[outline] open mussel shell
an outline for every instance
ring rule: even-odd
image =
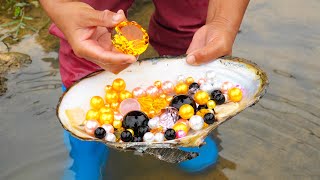
[[[90,141],[99,141],[104,143],[110,147],[122,150],[132,150],[153,155],[159,159],[174,163],[193,158],[198,154],[181,151],[177,148],[182,147],[196,147],[201,145],[207,135],[221,124],[257,102],[265,93],[268,82],[267,74],[255,64],[247,60],[234,57],[224,57],[200,66],[192,66],[187,64],[185,55],[178,57],[161,57],[150,59],[135,63],[117,75],[104,71],[95,72],[80,80],[67,90],[60,99],[57,109],[57,115],[63,127],[74,136],[80,139]],[[148,143],[146,142],[129,142],[125,143],[115,142],[109,142],[98,139],[85,133],[81,125],[85,117],[85,112],[89,110],[90,106],[89,102],[92,96],[99,96],[104,97],[105,93],[104,88],[107,84],[111,84],[114,79],[119,78],[124,79],[127,84],[127,89],[131,90],[136,87],[147,87],[153,84],[155,80],[166,81],[168,80],[175,81],[179,75],[187,77],[190,76],[196,79],[204,78],[207,71],[215,72],[216,76],[214,82],[217,86],[223,82],[228,81],[236,85],[240,85],[244,91],[242,100],[238,103],[230,102],[216,107],[215,112],[218,122],[210,125],[202,130],[190,132],[186,137],[169,141]],[[71,120],[68,118],[67,111],[77,109],[76,119]]]

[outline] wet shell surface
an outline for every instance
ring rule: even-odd
[[[57,109],[57,115],[64,129],[70,132],[74,136],[80,139],[90,141],[99,141],[105,143],[107,146],[121,150],[133,150],[137,152],[150,154],[161,160],[173,163],[177,163],[189,159],[196,157],[197,153],[183,151],[178,149],[180,147],[193,147],[200,146],[203,142],[205,137],[213,130],[245,109],[255,104],[265,93],[268,82],[267,74],[255,64],[245,59],[234,57],[224,57],[200,66],[192,66],[187,64],[185,60],[185,56],[177,57],[161,57],[143,60],[132,65],[117,75],[104,71],[99,71],[91,74],[76,83],[66,91],[60,99]],[[182,138],[160,142],[109,142],[105,140],[98,139],[86,133],[81,125],[85,119],[85,112],[91,108],[89,102],[92,96],[99,96],[103,97],[105,93],[104,88],[107,84],[111,84],[114,79],[119,78],[124,79],[127,84],[127,89],[131,90],[136,87],[146,88],[155,81],[161,81],[174,80],[179,76],[192,77],[196,79],[200,79],[206,77],[206,72],[215,73],[213,86],[221,86],[222,83],[227,81],[240,86],[244,90],[242,99],[239,103],[229,102],[215,107],[215,116],[218,121],[199,131],[195,131]]]

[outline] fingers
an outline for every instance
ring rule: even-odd
[[[110,28],[115,26],[119,23],[126,20],[125,14],[124,14],[123,10],[120,10],[116,13],[113,12],[108,10],[101,11],[93,10],[95,9],[90,9],[89,12],[86,13],[88,17],[87,18],[85,23],[88,23],[87,26],[100,26]]]

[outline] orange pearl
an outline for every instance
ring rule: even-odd
[[[100,124],[113,124],[114,118],[114,113],[110,112],[108,113],[102,113],[100,116],[99,120]]]
[[[118,102],[119,97],[116,91],[114,90],[108,90],[106,93],[105,98],[106,102],[110,104],[116,102]]]
[[[90,109],[86,114],[86,120],[99,120],[99,111],[92,109]]]
[[[115,103],[111,103],[111,108],[115,110],[118,110],[119,108],[120,103],[118,102],[113,102]]]
[[[181,82],[177,84],[174,88],[175,93],[179,95],[180,94],[187,94],[189,89],[188,85],[184,83],[181,83]]]
[[[126,87],[126,84],[124,80],[120,78],[118,78],[114,80],[112,84],[112,88],[117,91],[119,92],[123,91]]]
[[[186,84],[189,85],[193,83],[194,81],[195,80],[191,77],[188,77],[185,81]]]
[[[107,92],[107,91],[112,89],[112,86],[110,85],[106,85],[104,89],[105,89],[105,92]]]
[[[99,96],[95,96],[91,98],[90,103],[91,108],[95,109],[99,109],[104,106],[104,102],[103,98],[102,98]]]
[[[204,91],[200,90],[195,93],[194,98],[195,102],[199,104],[199,105],[203,105],[207,103],[209,101],[210,97],[208,93]]]
[[[194,114],[194,109],[191,105],[187,104],[182,105],[179,109],[179,115],[184,119],[190,119]]]
[[[105,107],[101,107],[99,110],[99,113],[102,114],[103,113],[107,113],[112,112],[113,114],[113,112],[112,108],[104,106]]]
[[[160,89],[162,85],[161,81],[155,81],[154,84],[154,86],[158,88],[159,89]]]
[[[228,94],[229,100],[233,102],[237,102],[241,101],[242,97],[242,93],[241,89],[240,89],[236,87],[235,87],[233,88],[232,88],[228,90]]]
[[[126,99],[131,98],[132,98],[132,93],[126,90],[124,90],[120,92],[119,95],[119,101],[121,102]]]
[[[175,132],[179,132],[177,131],[181,130],[183,131],[187,134],[189,130],[189,127],[184,123],[180,122],[175,124],[173,124],[175,125],[171,128],[175,130]]]

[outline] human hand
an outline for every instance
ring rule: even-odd
[[[197,30],[187,51],[188,56],[187,57],[187,63],[194,65],[198,65],[202,64],[207,63],[220,57],[226,55],[231,55],[232,49],[233,44],[238,31],[238,29],[234,29],[230,27],[228,23],[224,20],[216,20],[203,26]]]
[[[55,23],[64,34],[75,54],[79,57],[84,58],[98,65],[105,70],[118,73],[137,60],[134,56],[121,53],[116,50],[112,44],[111,39],[111,31],[107,28],[112,28],[119,23],[126,20],[124,13],[121,9],[116,13],[107,10],[101,11],[94,10],[92,7],[85,3],[79,2],[65,2],[60,5],[55,7],[57,8],[51,16]]]

